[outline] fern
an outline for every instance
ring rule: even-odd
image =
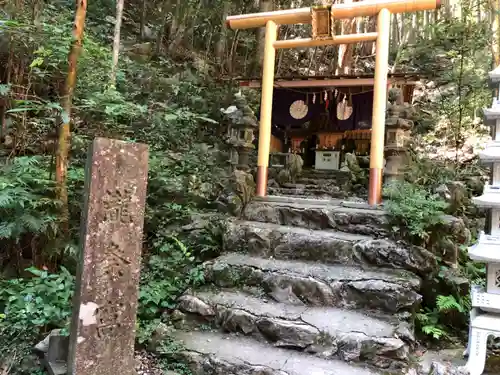
[[[444,212],[448,204],[437,196],[430,193],[422,187],[406,182],[394,182],[385,188],[385,193],[389,198],[386,205],[392,221],[395,227],[403,230],[408,233],[411,238],[417,239],[425,243],[429,237],[430,231],[438,224],[442,223]]]
[[[422,326],[421,331],[426,334],[430,336],[437,340],[448,337],[447,332],[446,330],[434,325],[429,325],[425,326]]]
[[[48,179],[48,159],[36,157],[18,157],[8,164],[2,166],[2,176],[0,176],[0,238],[18,244],[25,235],[38,236],[52,236],[55,232],[57,220],[56,210],[58,203],[54,198],[54,182]]]
[[[438,297],[437,295],[436,303],[438,310],[442,312],[446,312],[452,310],[456,310],[462,313],[464,312],[464,306],[458,302],[454,296],[450,295],[446,296],[440,295]]]

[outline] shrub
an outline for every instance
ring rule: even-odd
[[[430,193],[420,186],[406,182],[401,182],[397,181],[390,184],[384,191],[388,198],[386,203],[386,207],[389,212],[393,225],[393,231],[400,231],[401,236],[409,238],[411,242],[418,244],[425,244],[428,240],[430,236],[430,232],[439,224],[443,222],[444,211],[447,207],[447,203],[435,194]]]

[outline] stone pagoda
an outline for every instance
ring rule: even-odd
[[[394,103],[388,103],[387,107],[386,124],[386,143],[384,149],[386,164],[384,169],[384,173],[387,182],[396,179],[402,179],[404,176],[404,168],[408,163],[408,143],[411,138],[410,134],[414,124],[410,119],[412,109],[410,104],[404,102],[401,90],[392,90],[396,97]]]
[[[489,336],[500,337],[500,97],[497,93],[491,108],[484,110],[485,124],[491,126],[493,139],[479,155],[482,162],[492,168],[490,184],[486,184],[482,195],[473,199],[477,206],[489,209],[489,216],[487,232],[481,232],[478,243],[469,249],[469,257],[475,261],[486,263],[487,273],[486,286],[472,286],[471,291],[472,308],[470,315],[469,341],[465,354],[469,356],[467,368],[471,375],[479,375],[483,373],[485,365],[487,352],[487,342]],[[490,73],[490,82],[494,87],[499,88],[500,82],[500,66]]]

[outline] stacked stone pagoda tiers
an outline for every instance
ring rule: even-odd
[[[398,179],[403,177],[403,169],[407,163],[407,147],[410,136],[411,129],[413,128],[413,121],[409,120],[411,109],[409,103],[403,103],[402,93],[398,90],[396,100],[394,104],[388,103],[387,109],[386,126],[386,142],[384,150],[386,161],[384,172],[388,182],[393,179]]]
[[[254,132],[258,127],[258,121],[254,113],[243,96],[239,93],[235,95],[235,105],[230,107],[223,111],[229,121],[228,132],[228,142],[232,148],[231,153],[231,163],[239,169],[245,170],[249,170],[249,152],[255,148],[253,144],[254,136]]]
[[[486,125],[491,126],[493,141],[489,142],[479,154],[481,162],[491,167],[492,175],[490,184],[486,184],[482,195],[473,199],[475,204],[489,210],[489,216],[487,232],[481,233],[477,244],[469,248],[468,254],[471,259],[478,262],[486,263],[487,270],[486,287],[476,286],[471,287],[471,295],[472,309],[470,313],[469,341],[466,352],[469,356],[467,368],[471,375],[481,375],[484,370],[487,352],[487,340],[489,336],[500,337],[500,102],[499,98],[495,96],[491,108],[484,109],[484,121]],[[490,83],[498,88],[500,83],[500,66],[490,73]]]

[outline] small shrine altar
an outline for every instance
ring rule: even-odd
[[[276,154],[297,153],[303,157],[305,167],[326,170],[339,169],[346,153],[352,153],[358,156],[366,156],[370,155],[371,135],[371,127],[373,108],[373,75],[352,75],[348,76],[288,78],[276,78],[273,95],[271,152]],[[415,84],[418,77],[401,74],[394,74],[389,76],[389,82],[392,87],[398,89],[401,95],[400,102],[411,103]],[[240,80],[240,87],[260,88],[260,79]]]

